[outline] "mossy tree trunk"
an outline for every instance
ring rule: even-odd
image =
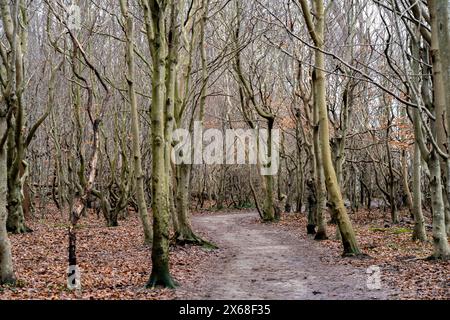
[[[319,110],[319,130],[321,143],[321,147],[327,188],[330,196],[330,200],[335,216],[336,214],[337,221],[341,235],[344,252],[343,255],[357,255],[361,254],[352,225],[345,207],[339,185],[337,181],[336,173],[332,161],[331,150],[329,142],[330,134],[329,134],[328,111],[326,101],[325,58],[323,51],[324,47],[324,33],[325,29],[324,4],[323,0],[314,0],[315,24],[309,6],[306,0],[299,0],[309,33],[317,49],[315,52],[315,72],[317,80],[316,93],[317,98],[314,102]]]
[[[438,39],[440,48],[442,69],[442,74],[444,85],[446,105],[446,117],[447,131],[450,127],[450,50],[450,2],[446,1],[436,1],[436,19],[439,27],[437,31],[438,33]],[[446,191],[445,203],[446,207],[445,216],[447,237],[450,237],[450,159],[447,159],[446,166],[446,181],[445,185]],[[450,134],[447,133],[447,146],[450,145]]]
[[[15,146],[16,141],[22,141],[22,113],[23,109],[22,98],[24,73],[23,68],[23,55],[24,51],[22,45],[23,40],[26,40],[22,27],[19,23],[20,10],[25,9],[23,1],[16,1],[10,4],[10,2],[5,0],[0,0],[0,12],[3,31],[9,47],[5,46],[0,46],[0,51],[2,79],[0,105],[0,284],[15,284],[15,278],[12,260],[11,246],[7,232],[7,222],[10,211],[13,215],[22,213],[22,219],[17,219],[18,222],[22,224],[18,226],[17,231],[22,231],[23,217],[23,211],[16,210],[16,208],[21,208],[21,197],[16,192],[12,198],[9,194],[9,183],[12,182],[11,177],[11,173],[18,177],[19,171],[19,167],[23,158],[21,158],[19,162],[16,149],[7,150],[7,147]],[[8,202],[11,198],[15,199],[14,206],[9,210]],[[21,182],[15,178],[14,182]],[[21,143],[19,147],[24,147]],[[19,128],[20,132],[15,129]]]
[[[201,239],[197,237],[195,233],[193,232],[189,217],[190,179],[191,169],[191,165],[187,164],[181,164],[176,167],[177,186],[176,193],[176,206],[178,221],[178,228],[175,235],[175,241],[179,244],[185,244],[187,243],[194,244],[200,241]]]
[[[168,50],[166,35],[166,20],[170,5],[170,1],[142,0],[141,3],[143,7],[145,24],[150,51],[152,59],[153,68],[152,72],[152,103],[150,113],[152,128],[151,134],[152,150],[152,201],[153,223],[152,268],[151,273],[146,287],[151,288],[160,285],[164,287],[174,288],[176,284],[171,275],[169,269],[169,223],[170,215],[168,206],[169,190],[168,180],[169,178],[169,169],[166,164],[165,157],[167,144],[165,132],[166,120],[165,100],[166,96],[166,62]]]
[[[43,114],[39,116],[32,126],[25,130],[27,124],[25,110],[26,102],[24,93],[27,86],[27,81],[25,71],[25,57],[27,56],[28,38],[28,26],[29,18],[27,12],[27,5],[25,0],[18,0],[9,4],[6,2],[1,2],[0,7],[5,33],[11,48],[14,47],[14,54],[10,56],[14,58],[14,70],[11,74],[15,89],[13,98],[11,97],[5,100],[10,106],[12,112],[8,127],[7,157],[8,169],[8,193],[7,197],[8,207],[8,211],[7,228],[9,232],[16,233],[24,233],[33,231],[25,225],[24,206],[24,188],[28,174],[27,165],[25,159],[27,150],[36,132],[49,115],[53,105],[52,96],[53,92],[54,75],[61,65],[52,70],[51,77],[49,84],[49,98],[47,106]],[[5,92],[8,96],[11,93]]]
[[[446,95],[442,64],[441,52],[439,40],[439,27],[437,0],[429,0],[428,5],[430,17],[431,33],[431,56],[433,80],[433,99],[436,121],[432,121],[432,131],[436,138],[437,145],[432,151],[429,158],[430,178],[430,185],[432,197],[433,215],[433,239],[434,247],[433,258],[440,259],[446,259],[450,258],[450,249],[447,238],[445,218],[445,211],[443,195],[443,187],[441,179],[441,167],[444,162],[440,159],[442,154],[438,154],[437,148],[442,148],[441,153],[445,150],[444,148],[447,141],[444,121],[445,109],[447,108],[446,101]]]
[[[7,233],[6,222],[8,213],[7,210],[7,167],[6,154],[5,141],[0,141],[0,285],[7,284],[14,284],[15,282],[12,259],[11,246]],[[0,139],[5,136],[7,129],[7,110],[5,110],[3,102],[0,111]]]
[[[168,171],[168,193],[167,204],[170,215],[172,227],[176,231],[178,228],[178,221],[176,213],[174,194],[175,189],[174,182],[174,167],[171,161],[171,157],[173,137],[173,131],[175,127],[175,104],[178,60],[179,40],[179,28],[178,17],[179,5],[176,1],[172,1],[170,5],[170,17],[168,37],[168,53],[165,72],[166,78],[165,117],[165,141],[166,145],[165,150],[165,165]]]
[[[8,167],[8,193],[7,197],[8,209],[7,230],[13,233],[23,233],[31,231],[25,224],[23,209],[23,185],[25,181],[22,178],[20,169],[25,158],[26,140],[24,126],[25,112],[24,108],[25,102],[24,92],[25,88],[25,78],[24,59],[27,49],[27,29],[28,21],[25,0],[19,0],[10,5],[6,2],[2,2],[0,6],[5,33],[11,48],[13,48],[14,69],[12,82],[14,83],[14,97],[7,98],[6,102],[10,104],[12,115],[10,123],[8,127],[7,157]]]
[[[433,214],[433,245],[434,249],[432,257],[434,259],[450,259],[450,250],[446,234],[445,225],[443,189],[441,178],[441,174],[440,161],[437,152],[433,150],[430,155],[428,163],[430,171],[430,183],[431,199]]]
[[[147,205],[145,197],[144,180],[144,176],[142,168],[142,158],[140,146],[140,134],[139,119],[135,89],[135,74],[134,51],[134,26],[133,19],[128,10],[128,0],[121,0],[121,9],[125,22],[126,52],[126,58],[128,70],[127,79],[131,113],[131,122],[133,142],[132,148],[133,154],[134,176],[136,188],[136,196],[138,209],[143,228],[144,236],[144,242],[148,244],[152,242],[153,235],[148,213]]]

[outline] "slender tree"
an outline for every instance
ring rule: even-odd
[[[127,76],[128,92],[131,114],[131,119],[133,142],[132,148],[133,152],[134,177],[135,179],[137,203],[139,214],[142,222],[144,234],[144,243],[151,243],[153,235],[151,226],[148,215],[147,205],[145,197],[144,180],[144,176],[142,168],[142,158],[141,151],[140,130],[139,119],[135,89],[134,35],[134,26],[133,17],[130,15],[128,7],[128,0],[120,0],[121,11],[124,18],[124,28],[126,40],[126,60],[128,71]]]
[[[323,0],[314,0],[315,23],[311,13],[311,9],[305,0],[299,0],[309,33],[315,45],[315,87],[315,97],[314,102],[319,111],[319,130],[326,183],[330,197],[332,209],[335,213],[342,239],[344,251],[344,255],[356,255],[361,254],[352,225],[345,208],[335,171],[332,163],[331,150],[329,142],[329,132],[328,113],[326,99],[325,60],[324,47],[325,25],[325,10]]]

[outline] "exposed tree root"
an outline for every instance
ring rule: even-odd
[[[21,226],[23,227],[17,228],[8,228],[7,226],[7,231],[14,234],[22,234],[29,233],[33,232],[33,230],[25,225]]]
[[[218,246],[208,241],[203,239],[192,232],[190,232],[186,235],[178,233],[177,233],[172,239],[176,246],[177,245],[182,246],[189,245],[200,246],[206,249],[218,249]]]
[[[14,276],[10,276],[12,277],[3,278],[5,279],[0,279],[0,285],[5,286],[13,287],[16,286],[17,282],[17,281]]]
[[[423,259],[426,261],[449,261],[450,259],[450,255],[443,255],[435,256],[437,255],[432,255]]]
[[[363,259],[369,259],[373,258],[369,255],[364,253],[358,253],[344,252],[342,255],[342,257],[347,258],[358,259],[362,260]]]
[[[273,218],[263,218],[262,221],[264,223],[272,223],[277,222],[280,220],[275,218],[275,217]]]
[[[151,289],[153,289],[159,286],[165,288],[173,289],[180,285],[171,277],[169,273],[156,274],[152,273],[149,280],[146,285],[146,288]]]

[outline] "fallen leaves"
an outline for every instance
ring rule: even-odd
[[[14,262],[18,283],[16,287],[0,287],[0,299],[175,299],[183,296],[183,290],[196,287],[200,278],[214,277],[214,261],[226,254],[228,259],[234,259],[229,251],[220,249],[212,251],[193,246],[171,247],[170,263],[172,275],[182,286],[179,290],[159,289],[150,290],[145,288],[151,268],[150,247],[143,244],[143,237],[139,219],[134,213],[120,221],[120,227],[110,228],[104,226],[104,221],[91,215],[82,219],[78,231],[77,253],[81,275],[82,289],[79,293],[66,290],[67,248],[68,243],[66,222],[60,215],[49,208],[45,219],[29,221],[30,226],[35,232],[19,235],[10,235],[13,251]],[[326,247],[326,254],[320,260],[330,264],[345,264],[366,268],[372,265],[380,266],[382,276],[382,283],[393,289],[396,294],[391,298],[406,299],[450,299],[450,262],[424,260],[432,254],[432,243],[411,242],[412,223],[406,219],[399,225],[390,225],[382,211],[371,211],[351,215],[359,244],[364,253],[369,255],[369,259],[350,259],[341,257],[342,249],[340,241],[335,239],[335,226],[327,225],[328,240],[321,241],[320,245]],[[281,221],[274,226],[282,231],[291,233],[303,240],[312,241],[306,234],[307,221],[304,214],[284,214]],[[251,225],[261,223],[257,216],[243,223]],[[200,215],[212,214],[204,212]]]
[[[366,212],[361,210],[359,214],[350,214],[360,247],[371,259],[349,259],[341,257],[342,251],[341,241],[335,239],[335,226],[327,225],[327,233],[330,239],[320,242],[329,249],[330,255],[323,259],[331,264],[349,264],[366,268],[373,264],[381,268],[383,282],[390,287],[397,291],[397,295],[391,298],[400,299],[450,299],[450,261],[429,261],[425,259],[432,254],[432,242],[412,242],[412,221],[406,219],[399,225],[389,226],[389,222],[385,220],[385,213],[378,211]],[[305,214],[285,214],[279,224],[287,231],[295,233],[299,237],[307,239],[306,230],[307,220]],[[427,217],[428,223],[430,223],[430,217]],[[431,240],[430,229],[428,235]]]
[[[134,213],[121,222],[119,227],[109,228],[105,226],[104,220],[99,220],[92,215],[80,219],[80,227],[77,232],[77,259],[81,273],[82,292],[67,291],[66,286],[66,270],[68,266],[67,258],[68,244],[66,222],[60,215],[49,208],[45,215],[45,219],[27,222],[35,232],[18,235],[10,235],[13,251],[13,259],[18,283],[17,287],[0,287],[0,299],[174,299],[176,294],[174,290],[164,289],[146,289],[145,285],[151,272],[151,248],[143,244],[143,237],[140,221]],[[182,286],[193,280],[196,274],[197,266],[207,259],[211,253],[198,247],[187,246],[171,248],[170,262],[172,275]]]

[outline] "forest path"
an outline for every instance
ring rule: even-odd
[[[202,279],[193,287],[180,288],[179,297],[183,299],[272,299],[277,300],[296,299],[337,299],[341,300],[358,299],[385,299],[389,298],[388,290],[369,290],[366,286],[367,273],[365,269],[339,265],[332,265],[322,262],[320,258],[326,255],[326,251],[320,248],[320,244],[312,240],[301,240],[286,232],[281,231],[276,225],[254,223],[258,213],[234,213],[193,217],[194,230],[199,230],[226,252],[202,275]]]

